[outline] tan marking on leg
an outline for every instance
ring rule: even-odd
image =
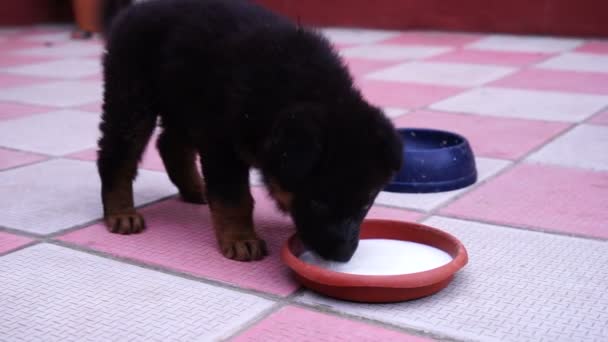
[[[240,261],[244,261],[259,260],[268,254],[265,242],[257,236],[254,229],[252,216],[253,208],[253,199],[248,192],[247,195],[242,198],[237,205],[227,205],[216,200],[210,202],[210,207],[216,236],[219,243],[222,254],[227,258]]]
[[[275,200],[279,209],[284,212],[289,212],[291,209],[293,198],[293,194],[289,192],[283,190],[277,182],[273,180],[271,180],[268,187],[269,193],[271,197]]]

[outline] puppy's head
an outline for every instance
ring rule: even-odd
[[[332,108],[313,104],[299,104],[286,109],[282,112],[265,147],[265,160],[262,171],[270,193],[282,210],[289,213],[304,244],[326,259],[340,261],[349,261],[358,246],[360,225],[379,192],[400,168],[402,163],[402,144],[401,139],[391,123],[380,110],[360,100],[349,103],[344,101]]]

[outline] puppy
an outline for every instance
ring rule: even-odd
[[[110,232],[122,234],[140,233],[145,227],[144,218],[134,209],[132,183],[136,175],[137,163],[159,119],[162,130],[157,146],[170,179],[186,202],[209,204],[214,228],[221,252],[227,258],[243,261],[262,259],[267,253],[266,245],[255,232],[252,217],[254,202],[249,190],[248,176],[250,167],[259,168],[270,194],[281,210],[290,215],[303,243],[327,260],[348,261],[358,246],[360,224],[378,193],[402,165],[402,142],[391,123],[379,109],[366,102],[354,85],[348,71],[327,40],[319,34],[296,25],[284,18],[246,1],[232,0],[152,0],[126,7],[116,15],[106,13],[106,18],[114,17],[106,33],[106,52],[104,56],[104,99],[98,157],[105,221]],[[195,164],[199,155],[205,182]]]

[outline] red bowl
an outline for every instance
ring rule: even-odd
[[[440,267],[426,271],[410,274],[382,276],[349,274],[336,272],[303,262],[298,258],[305,250],[296,235],[290,237],[282,249],[281,255],[283,260],[293,271],[297,280],[304,286],[312,290],[327,296],[350,301],[372,303],[384,303],[411,300],[431,295],[443,289],[451,282],[455,273],[465,266],[468,261],[468,254],[461,242],[451,235],[438,229],[415,223],[395,221],[370,219],[364,221],[361,227],[361,239],[390,239],[415,242],[435,247],[444,251],[453,257],[452,261]]]

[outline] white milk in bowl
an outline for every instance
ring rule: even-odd
[[[300,259],[305,262],[322,268],[337,272],[350,274],[363,275],[397,275],[408,274],[426,271],[440,267],[454,260],[449,254],[442,250],[435,247],[410,241],[406,241],[386,239],[361,239],[358,247],[351,260],[345,263],[324,260],[311,251],[307,251],[300,255]]]

